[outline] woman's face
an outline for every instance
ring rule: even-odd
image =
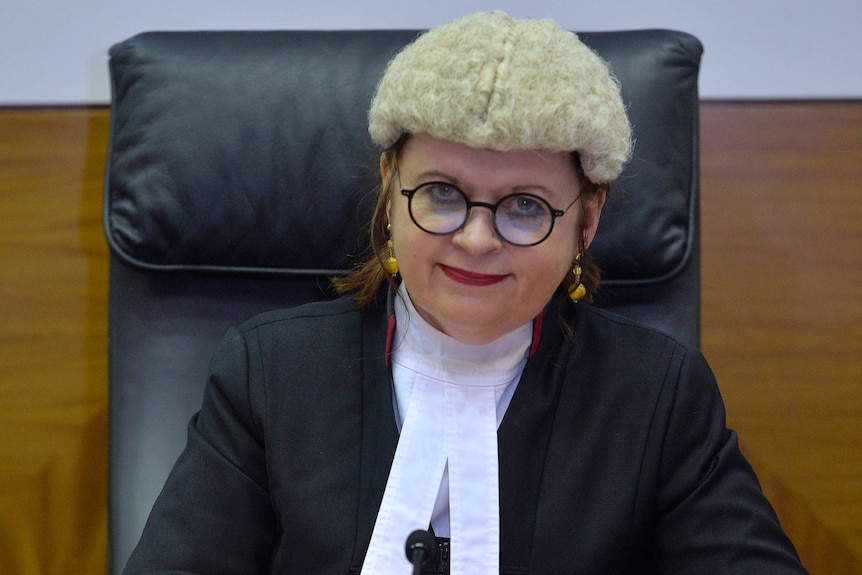
[[[582,215],[578,202],[556,220],[551,235],[540,244],[528,247],[515,246],[502,240],[494,229],[491,210],[473,207],[464,227],[450,235],[432,235],[421,230],[412,222],[408,209],[408,198],[399,191],[413,188],[430,181],[442,181],[460,188],[471,201],[493,204],[503,197],[516,192],[530,193],[545,199],[553,209],[564,210],[577,198],[580,185],[570,154],[532,151],[501,152],[475,148],[418,134],[409,138],[399,157],[397,173],[392,173],[384,162],[381,167],[383,179],[393,178],[389,214],[392,238],[402,280],[418,313],[433,326],[452,337],[467,344],[488,343],[531,320],[540,313],[573,264]],[[588,243],[593,238],[604,196],[593,198],[584,204],[587,215],[585,234]]]

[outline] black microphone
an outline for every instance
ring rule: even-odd
[[[407,559],[413,564],[413,575],[420,575],[422,566],[434,558],[436,551],[437,543],[435,537],[429,532],[425,530],[419,529],[412,532],[408,537],[406,541],[405,550]]]

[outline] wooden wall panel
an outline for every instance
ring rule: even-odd
[[[729,423],[741,433],[743,447],[812,574],[862,574],[862,248],[862,103],[704,103],[702,107],[703,348],[716,372],[727,404]],[[0,572],[20,575],[101,574],[106,572],[107,336],[107,252],[101,229],[101,190],[109,117],[106,108],[74,109],[0,109]]]
[[[714,103],[702,105],[703,345],[724,393],[730,423],[740,431],[742,445],[812,573],[862,573],[862,102],[825,103]]]
[[[107,139],[108,112],[104,109],[39,110],[9,109],[0,112],[0,307],[0,463],[0,572],[25,575],[97,574],[106,572],[106,513],[107,385],[106,351],[107,251],[101,232],[101,186]]]

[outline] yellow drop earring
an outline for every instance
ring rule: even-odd
[[[388,258],[384,262],[383,266],[386,272],[393,276],[397,275],[399,270],[397,260],[395,256],[393,242],[391,238],[391,224],[387,224],[387,232],[389,232],[389,239],[387,240],[388,254]]]
[[[571,300],[576,303],[583,299],[586,294],[586,288],[581,282],[582,270],[580,264],[581,254],[579,252],[575,257],[573,268],[574,280],[568,289],[568,295]]]

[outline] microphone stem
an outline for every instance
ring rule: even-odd
[[[412,559],[413,569],[412,571],[413,575],[421,575],[422,565],[423,565],[426,552],[423,548],[419,547],[415,547],[413,551],[413,555]]]

